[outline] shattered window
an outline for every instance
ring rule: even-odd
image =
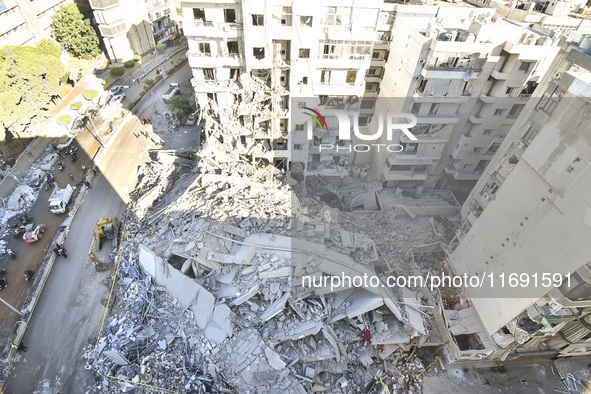
[[[205,16],[205,12],[203,8],[193,8],[193,11],[194,19],[204,21],[206,20]]]
[[[264,15],[260,14],[252,14],[252,20],[253,26],[264,26]]]
[[[265,52],[263,47],[254,47],[253,50],[253,56],[257,59],[263,59],[265,56]]]
[[[312,27],[313,17],[311,16],[300,16],[300,26],[304,27]]]
[[[357,70],[348,70],[347,73],[346,82],[349,84],[353,84],[356,82],[357,74]]]
[[[215,80],[215,73],[214,69],[210,68],[205,68],[203,69],[204,75],[204,79],[207,80]]]
[[[331,71],[329,70],[322,70],[321,73],[321,83],[324,84],[329,84],[330,82],[331,75]]]
[[[310,49],[308,48],[300,48],[299,51],[299,57],[302,58],[309,58],[310,54]]]

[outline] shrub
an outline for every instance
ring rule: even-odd
[[[144,87],[147,89],[151,88],[155,83],[154,79],[145,79],[144,82]]]
[[[127,68],[132,68],[134,67],[136,62],[133,60],[129,60],[124,62],[124,67]]]
[[[133,59],[135,62],[139,62],[141,60],[141,56],[139,55],[135,55],[134,57],[133,55]]]
[[[162,43],[156,45],[156,49],[160,52],[165,51],[163,50],[167,48],[166,44]]]
[[[124,74],[126,70],[124,67],[115,67],[110,70],[110,74],[118,77],[124,75]]]
[[[82,96],[87,100],[90,101],[94,99],[98,94],[97,90],[91,89],[87,89],[82,92]]]
[[[159,81],[163,78],[161,74],[157,74],[154,79],[154,81],[155,83]]]
[[[81,102],[75,102],[70,105],[70,108],[74,110],[79,110],[83,105],[83,103]]]
[[[107,81],[106,80],[102,80],[102,85],[105,86],[107,85]]]
[[[59,117],[58,116],[57,121],[58,123],[64,126],[68,126],[71,122],[72,120],[72,116],[70,115],[63,115]]]

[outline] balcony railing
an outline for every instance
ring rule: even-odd
[[[90,3],[93,9],[103,9],[111,7],[119,4],[119,0],[90,0]]]

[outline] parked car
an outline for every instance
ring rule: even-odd
[[[116,86],[112,88],[111,91],[114,94],[112,95],[117,95],[121,93],[123,89],[121,86]]]
[[[56,145],[56,149],[58,150],[62,150],[70,146],[74,139],[75,139],[74,136],[63,136],[58,142]]]
[[[116,95],[115,94],[112,98],[112,101],[117,101],[121,102],[126,96],[126,94],[124,93]]]

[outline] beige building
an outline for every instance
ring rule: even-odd
[[[2,0],[0,3],[0,46],[11,45],[32,45],[42,39],[46,39],[50,38],[51,32],[52,15],[58,7],[67,2],[64,0],[39,0],[35,1],[13,0]]]
[[[175,6],[174,0],[89,0],[94,11],[95,21],[98,27],[104,43],[107,55],[112,61],[121,62],[132,59],[134,55],[146,53],[155,49],[156,44],[166,42],[176,33],[176,28],[170,16]]]
[[[479,349],[479,356],[492,359],[507,357],[509,353],[552,351],[560,355],[584,354],[591,350],[591,266],[589,262],[591,229],[591,139],[588,131],[591,112],[591,58],[588,47],[570,46],[560,53],[547,76],[541,81],[533,99],[529,102],[463,206],[464,223],[449,259],[453,273],[495,277],[496,283],[478,289],[465,288],[468,306],[459,313],[476,316],[481,323],[463,335],[471,335],[474,343],[490,344]],[[460,360],[463,352],[454,351],[452,342],[448,352]],[[511,273],[516,279],[509,282]]]

